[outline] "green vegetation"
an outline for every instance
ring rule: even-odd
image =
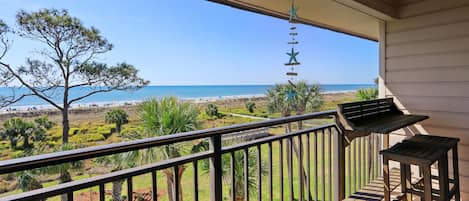
[[[269,102],[268,106],[269,112],[279,112],[283,117],[290,116],[294,111],[296,115],[297,114],[303,114],[306,112],[311,112],[318,111],[323,103],[323,98],[320,92],[320,85],[316,84],[310,85],[304,81],[298,81],[295,85],[289,84],[278,84],[273,87],[267,91],[267,97]]]
[[[18,149],[17,144],[20,139],[23,139],[23,144],[22,149],[32,148],[34,146],[29,141],[41,141],[45,139],[46,130],[50,129],[53,125],[53,123],[49,121],[46,117],[35,118],[34,121],[28,121],[21,118],[12,118],[7,120],[3,122],[3,128],[0,132],[0,137],[3,139],[8,139],[10,142],[10,147],[13,149]]]
[[[78,18],[70,16],[67,10],[43,9],[36,12],[19,11],[16,16],[18,27],[10,32],[22,38],[35,41],[41,45],[35,53],[38,58],[46,58],[40,59],[28,58],[25,65],[14,67],[2,60],[10,45],[6,38],[7,27],[4,23],[0,22],[0,65],[1,78],[0,85],[8,87],[19,83],[28,92],[14,93],[18,96],[0,97],[0,106],[7,106],[15,103],[29,96],[34,96],[46,102],[61,112],[62,116],[62,143],[67,144],[69,140],[69,113],[70,105],[95,94],[108,92],[116,90],[128,90],[139,89],[149,83],[138,76],[138,70],[130,64],[122,63],[110,67],[105,64],[96,62],[97,57],[112,50],[113,45],[106,40],[95,27],[86,28]],[[90,91],[77,97],[70,96],[71,89],[87,86]]]
[[[251,101],[247,101],[245,105],[247,110],[250,112],[248,113],[254,113],[254,108],[255,110],[256,106],[255,102]]]
[[[219,118],[220,116],[220,112],[219,114],[218,107],[214,104],[211,103],[207,104],[207,105],[205,109],[205,113],[210,117]]]
[[[357,90],[356,95],[356,97],[360,100],[372,100],[378,98],[378,89],[376,88],[369,88],[365,89],[361,89]]]
[[[144,124],[144,116],[140,106],[133,112],[126,111],[129,115],[127,124],[122,125],[121,132],[117,134],[114,123],[106,123],[105,118],[106,111],[96,120],[84,119],[72,122],[70,130],[70,144],[81,147],[98,145],[156,136],[149,128],[155,129],[159,128],[148,123]],[[231,102],[215,102],[219,112],[225,114],[219,118],[213,118],[204,112],[207,104],[198,104],[184,103],[192,106],[189,113],[195,113],[190,119],[196,119],[198,125],[194,128],[210,128],[250,122],[260,120],[250,118],[233,116],[227,113],[243,114],[251,116],[274,118],[281,116],[280,112],[268,112],[269,101],[264,99],[256,100],[243,100]],[[103,172],[115,171],[121,168],[125,169],[134,165],[142,165],[152,161],[144,159],[143,153],[154,154],[154,161],[165,160],[164,147],[151,149],[146,152],[140,152],[136,160],[129,158],[121,159],[126,156],[109,156],[105,159],[86,160],[75,168],[74,164],[66,164],[71,180],[77,180],[97,175],[92,170]],[[55,125],[47,131],[43,140],[29,142],[45,149],[37,149],[34,154],[54,152],[60,150],[61,126]],[[158,110],[155,105],[146,107],[155,114],[165,114],[163,115],[146,115],[151,121],[156,122],[160,119],[165,124],[160,126],[168,129],[162,129],[159,133],[179,132],[183,130],[174,130],[168,128],[177,123],[169,121],[171,116],[182,113],[181,110],[162,112],[161,103],[158,102]],[[192,185],[193,169],[186,165],[179,168],[180,178],[181,189],[185,191],[181,193],[185,200],[192,200]],[[45,187],[54,186],[61,182],[60,171],[40,171],[36,172],[26,172]],[[204,166],[203,161],[199,161],[199,200],[204,200],[209,197],[210,188],[207,181],[209,175],[203,174]],[[24,150],[19,149],[15,150],[11,149],[9,141],[0,141],[0,160],[28,155]],[[175,174],[170,170],[158,171],[159,200],[168,201],[167,185],[160,185],[170,182],[168,175]],[[0,183],[0,192],[9,191],[4,195],[21,192],[17,177],[8,178],[3,174],[0,179],[9,183]],[[133,188],[141,192],[148,190],[151,180],[151,176],[147,174],[133,178]],[[112,189],[115,201],[120,196],[123,200],[126,196],[126,190],[119,191],[119,189],[126,189],[127,182],[106,184],[106,189]],[[190,154],[192,150],[199,142],[186,142],[181,144],[175,144],[173,148],[166,149],[169,151],[177,149],[180,155]],[[254,185],[250,190],[251,198],[256,196],[256,181],[257,161],[250,159],[250,167],[256,171],[250,170],[250,183]],[[328,107],[335,107],[336,103],[355,100],[352,94],[338,99],[329,99],[321,104],[321,109]],[[278,144],[274,143],[272,149],[274,157],[273,169],[274,173],[278,173]],[[224,196],[228,199],[230,188],[230,177],[228,172],[224,176]],[[303,122],[309,126],[320,125],[332,122],[329,118]],[[236,177],[245,175],[238,175],[238,166],[242,166],[243,162],[242,151],[237,151],[234,156],[238,162],[234,165],[237,170]],[[281,134],[285,132],[285,125],[268,129],[271,134]],[[267,176],[262,176],[264,198],[268,197],[267,186],[268,180]],[[249,101],[255,102],[256,110],[251,114],[245,104]],[[267,162],[267,146],[262,144],[262,160]],[[89,193],[89,191],[98,191],[97,187],[76,192],[76,195]],[[274,175],[274,190],[279,188],[279,178]],[[229,165],[229,154],[224,154],[223,165]],[[286,161],[284,161],[284,181],[288,180]],[[296,187],[299,181],[296,173],[292,178]],[[243,195],[242,188],[237,188],[236,197]],[[256,155],[256,149],[249,149],[250,157]],[[274,191],[274,200],[280,199],[278,192]],[[60,200],[60,196],[49,199],[55,201]],[[294,160],[294,171],[299,170]],[[238,182],[244,182],[244,179],[234,178]],[[284,159],[286,159],[286,150],[284,146]],[[291,129],[298,129],[296,123]],[[296,109],[292,109],[291,113],[297,113]],[[229,171],[229,168],[224,166],[224,171]],[[106,200],[111,199],[111,195],[107,195]],[[320,190],[323,186],[319,180]],[[284,196],[288,198],[287,190]],[[243,185],[237,182],[236,186]],[[15,187],[19,190],[12,191]],[[63,178],[67,178],[65,172]],[[297,188],[294,193],[297,195]],[[119,164],[124,162],[129,164]],[[326,165],[326,175],[328,174]]]
[[[144,130],[142,137],[146,138],[149,137],[162,136],[197,130],[200,126],[198,118],[199,112],[192,104],[179,101],[176,97],[165,97],[160,100],[154,99],[148,100],[140,104],[139,109],[139,113]],[[169,144],[159,147],[140,151],[141,161],[148,162],[154,162],[160,159],[165,160],[182,156],[184,151],[184,144]],[[172,169],[163,170],[166,179],[169,201],[174,201],[172,195],[175,190],[174,187],[176,183],[179,188],[180,198],[183,201],[183,189],[181,185],[182,176],[186,168],[184,165],[180,165],[177,173]],[[174,175],[178,173],[178,180],[174,182]]]
[[[118,134],[121,132],[121,126],[124,124],[128,123],[128,116],[126,112],[124,110],[120,109],[114,109],[106,113],[105,120],[106,123],[114,123],[116,126],[116,130]]]
[[[239,151],[234,153],[234,164],[233,166],[235,170],[235,194],[235,200],[243,200],[245,192],[244,191],[244,152]],[[250,194],[254,194],[254,193],[257,188],[257,164],[257,159],[256,155],[257,151],[254,149],[248,149],[248,164],[252,164],[248,166],[248,175],[249,175],[247,184],[250,190]],[[222,157],[222,172],[223,180],[226,185],[230,185],[231,177],[231,164],[230,160],[231,160],[230,154],[223,154]],[[201,160],[203,174],[209,174],[209,165],[208,160]],[[261,166],[261,175],[264,176],[268,174],[267,165],[263,159]],[[208,150],[208,142],[204,141],[202,150]],[[230,144],[234,144],[237,142],[231,142],[224,145],[224,146],[228,146]],[[234,189],[230,188],[229,190],[230,192]]]

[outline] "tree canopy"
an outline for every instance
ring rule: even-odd
[[[148,81],[138,76],[138,71],[132,64],[121,63],[111,66],[104,63],[97,62],[99,56],[112,50],[113,46],[107,39],[102,36],[98,29],[91,27],[85,27],[79,19],[69,15],[68,10],[43,9],[36,12],[19,11],[16,16],[18,27],[12,32],[24,39],[35,41],[42,45],[42,49],[34,51],[34,58],[28,57],[24,65],[15,67],[2,60],[9,47],[6,37],[9,28],[0,20],[0,39],[2,47],[0,54],[0,72],[2,76],[0,80],[1,85],[10,87],[13,91],[18,84],[23,88],[27,89],[27,93],[11,93],[11,95],[4,95],[0,97],[0,106],[7,106],[15,103],[26,97],[33,96],[38,97],[62,112],[63,122],[63,142],[68,143],[68,130],[69,132],[68,113],[70,105],[95,94],[119,90],[135,90],[147,85]],[[83,93],[75,93],[79,90]]]
[[[114,123],[116,126],[117,133],[120,133],[122,125],[128,123],[128,116],[126,112],[124,110],[120,109],[114,109],[106,113],[105,120],[105,122],[110,123]]]

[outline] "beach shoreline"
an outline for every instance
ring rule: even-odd
[[[102,121],[104,118],[107,112],[113,109],[122,109],[128,113],[132,118],[138,118],[138,104],[142,101],[122,101],[124,102],[104,103],[99,104],[95,103],[76,105],[70,109],[69,114],[70,112],[69,118],[70,122],[87,122]],[[264,94],[259,94],[255,95],[229,96],[185,99],[181,99],[181,100],[193,103],[198,107],[203,108],[206,104],[211,103],[215,104],[221,108],[232,107],[244,107],[245,102],[250,101],[256,102],[256,105],[264,105],[268,104],[268,100]],[[10,118],[18,117],[25,118],[34,118],[42,116],[47,116],[52,122],[60,123],[62,119],[60,111],[50,106],[45,107],[40,107],[35,110],[28,110],[27,107],[7,112],[4,109],[0,114],[0,122]],[[329,102],[329,105],[334,105],[345,100],[353,100],[355,97],[355,91],[343,91],[339,92],[323,92],[324,102]],[[326,109],[333,109],[332,107]]]
[[[105,108],[114,108],[130,106],[134,106],[144,101],[145,100],[132,100],[128,101],[110,101],[96,102],[82,103],[72,104],[69,111],[78,110],[88,109]],[[206,97],[188,98],[180,98],[180,100],[195,103],[197,104],[228,100],[227,101],[237,100],[254,99],[266,98],[266,94],[248,94],[246,95],[217,96]],[[46,104],[42,105],[12,106],[0,109],[0,115],[20,113],[34,113],[38,112],[40,113],[50,111],[56,111],[56,108],[50,105]],[[342,91],[330,91],[322,92],[323,95],[334,94],[339,94],[352,93],[357,90],[344,90]]]

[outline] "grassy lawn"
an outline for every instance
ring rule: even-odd
[[[330,163],[333,159],[328,151],[329,139],[328,133],[325,136],[325,145],[323,153],[322,138],[322,134],[318,134],[317,140],[318,144],[317,159],[318,161],[315,166],[314,159],[315,152],[314,148],[315,140],[312,134],[310,138],[310,145],[311,183],[310,187],[313,199],[317,196],[315,191],[317,182],[318,193],[318,197],[321,201],[323,195],[329,200],[329,192],[334,190],[329,188],[329,176],[335,177],[334,173],[329,172]],[[280,151],[278,141],[272,144],[273,189],[273,196],[274,200],[280,200],[280,181],[283,181],[284,189],[284,199],[288,201],[290,193],[288,186],[288,173],[286,157],[286,140],[283,143],[283,153],[278,152]],[[193,200],[193,178],[194,174],[192,164],[187,164],[182,179],[182,187],[184,200]],[[208,200],[210,191],[208,174],[199,161],[198,184],[199,200]],[[149,191],[151,187],[151,174],[145,174],[133,178],[133,185],[134,191],[141,192]],[[158,171],[158,188],[159,200],[166,201],[167,197],[166,179],[161,171]],[[293,159],[293,185],[295,198],[298,198],[299,188],[299,182],[298,159],[294,154]],[[267,174],[262,177],[262,196],[264,200],[269,197],[269,179]],[[230,181],[229,177],[223,184],[223,195],[224,199],[228,200],[230,196]],[[268,165],[268,144],[261,145],[261,155],[264,165]],[[305,169],[307,164],[306,153],[306,143],[307,139],[303,135],[303,139],[304,157],[303,162]],[[279,168],[280,163],[279,159],[280,154],[283,154],[283,177],[280,179]],[[89,193],[92,191],[98,192],[98,187],[93,187],[95,188],[82,190],[74,193],[76,196],[82,193]],[[250,189],[250,197],[252,201],[257,199],[258,189]],[[82,179],[95,175],[82,175],[80,176],[75,176],[74,180]],[[52,186],[57,184],[57,182],[47,182],[43,186]],[[126,195],[126,181],[123,187],[123,195]],[[111,184],[106,184],[106,189],[110,191],[112,188]],[[58,197],[48,199],[56,201],[60,200]],[[314,176],[315,171],[318,171],[318,176],[316,179]],[[257,164],[249,164],[249,165],[257,167]],[[21,191],[18,190],[11,193],[18,193]],[[110,199],[110,194],[105,199]],[[244,161],[235,161],[242,163]],[[324,174],[321,173],[324,168]],[[307,191],[305,189],[305,197]],[[295,138],[296,143],[298,138]]]

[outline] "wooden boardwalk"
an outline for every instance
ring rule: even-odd
[[[357,192],[353,194],[346,199],[344,200],[347,201],[379,201],[384,200],[384,186],[383,177],[378,177],[378,178],[372,181]],[[390,172],[391,189],[395,189],[391,195],[391,199],[393,200],[397,200],[396,197],[400,195],[400,173],[399,169],[395,168],[393,168]]]

